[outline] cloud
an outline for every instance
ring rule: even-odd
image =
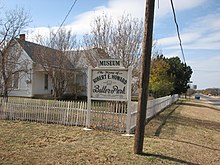
[[[37,36],[43,36],[47,37],[49,36],[50,28],[48,27],[39,27],[35,28],[32,28],[26,29],[27,33],[27,40],[32,41],[34,41],[35,40]]]
[[[103,14],[105,12],[107,13],[108,10],[109,9],[104,6],[100,6],[96,8],[94,8],[94,10],[82,13],[82,14],[76,16],[74,20],[71,24],[67,25],[68,27],[72,29],[72,31],[78,34],[84,34],[89,32],[90,28],[91,20],[95,18],[95,17],[99,15],[99,16]]]
[[[162,46],[167,48],[165,49],[179,49],[179,42],[178,37],[177,35],[173,35],[175,36],[166,37],[158,40],[158,42],[160,45],[164,45]],[[184,44],[188,44],[194,42],[194,41],[199,39],[202,36],[198,33],[195,32],[191,33],[186,33],[181,35],[181,39],[183,43]]]
[[[142,18],[144,16],[145,4],[145,0],[114,0],[109,0],[108,9],[109,13],[111,13],[113,17],[117,17],[116,18],[122,15],[124,12],[127,13],[131,14],[133,17]]]
[[[105,13],[109,14],[114,18],[116,19],[125,13],[131,14],[134,17],[141,19],[144,17],[145,7],[145,0],[109,0],[106,6],[99,6],[81,14],[76,16],[73,21],[73,22],[66,26],[70,29],[75,33],[81,35],[89,32],[91,20],[96,16]],[[196,0],[190,1],[176,0],[174,5],[177,11],[180,10],[180,11],[193,8],[202,4],[206,1],[204,0]],[[166,1],[162,0],[164,1],[159,1],[159,9],[156,8],[156,9],[155,13],[157,17],[162,17],[171,12],[171,9],[169,1]],[[37,33],[38,34],[45,35],[48,30],[45,29],[49,27],[36,27],[38,28],[33,28],[30,30],[34,33],[29,33],[29,37],[27,38],[33,38],[32,36]],[[158,6],[158,2],[157,0],[155,6],[157,6]]]
[[[192,22],[191,26],[182,28],[184,33],[181,33],[181,38],[184,49],[220,49],[220,37],[219,39],[220,33],[220,22],[216,20],[220,17],[220,13],[215,13],[214,11],[214,13],[192,20]],[[168,49],[178,49],[179,47],[179,41],[176,33],[174,33],[173,36],[166,37],[159,39],[158,38],[158,42],[163,48]]]
[[[109,0],[108,4],[105,6],[98,6],[89,11],[82,13],[78,15],[74,18],[73,22],[65,26],[69,29],[72,29],[73,32],[80,35],[87,33],[90,31],[90,26],[91,22],[95,17],[99,15],[99,16],[103,14],[103,13],[111,15],[112,18],[116,19],[126,13],[130,14],[134,17],[140,18],[143,17],[145,0],[137,0],[139,1],[133,0],[119,0],[121,1],[115,0]],[[38,28],[34,28],[28,29],[32,31],[33,32],[29,33],[29,38],[33,38],[32,36],[36,34],[40,34],[44,36],[48,30],[45,30],[50,28],[46,27],[36,27]]]
[[[220,12],[218,11],[211,11],[213,12],[209,14],[198,18],[194,20],[196,21],[189,27],[194,30],[198,30],[199,29],[201,31],[209,31],[210,29],[213,30],[219,30],[220,26],[220,22],[218,21],[216,20],[218,20],[220,16]]]
[[[175,10],[176,11],[185,11],[199,6],[205,3],[208,0],[186,0],[188,1],[180,0],[177,0],[173,1],[173,2]],[[161,0],[159,1],[156,1],[156,17],[160,17],[159,18],[164,16],[170,13],[172,13],[170,0]],[[159,2],[159,6],[158,3],[158,2]]]

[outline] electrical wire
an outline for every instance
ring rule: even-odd
[[[220,72],[220,70],[199,70],[195,69],[194,71],[205,72]]]
[[[178,25],[176,16],[174,7],[173,2],[174,1],[170,0],[173,13],[174,20],[176,27],[178,37],[179,41],[179,43],[182,55],[184,63],[186,64],[185,57],[184,53],[181,39],[180,35],[179,26]]]
[[[62,27],[65,22],[67,18],[71,12],[77,1],[78,0],[75,0],[70,9],[66,15],[64,19],[60,25],[57,31],[53,37],[52,41],[54,39]]]

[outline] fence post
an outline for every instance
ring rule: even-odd
[[[48,121],[48,112],[49,108],[48,105],[48,101],[47,99],[46,106],[46,124]]]
[[[132,70],[130,66],[128,69],[128,77],[127,92],[127,113],[126,128],[126,133],[129,134],[130,134],[131,117],[131,88],[132,74]]]
[[[68,124],[69,116],[70,106],[70,102],[69,100],[67,104],[66,115],[66,122],[64,121],[66,125]]]

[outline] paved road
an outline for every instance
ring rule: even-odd
[[[220,108],[220,98],[214,98],[209,96],[203,95],[201,95],[201,99],[207,100],[208,101],[215,106],[218,106],[216,107]]]

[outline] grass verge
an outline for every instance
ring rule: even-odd
[[[95,130],[87,131],[83,131],[81,127],[73,127],[60,125],[35,123],[15,121],[0,120],[0,164],[88,164],[174,164],[218,164],[220,161],[220,111],[214,109],[210,106],[201,102],[184,101],[176,104],[167,109],[148,123],[145,131],[144,152],[141,156],[133,154],[133,147],[134,137],[124,137],[119,134]]]

